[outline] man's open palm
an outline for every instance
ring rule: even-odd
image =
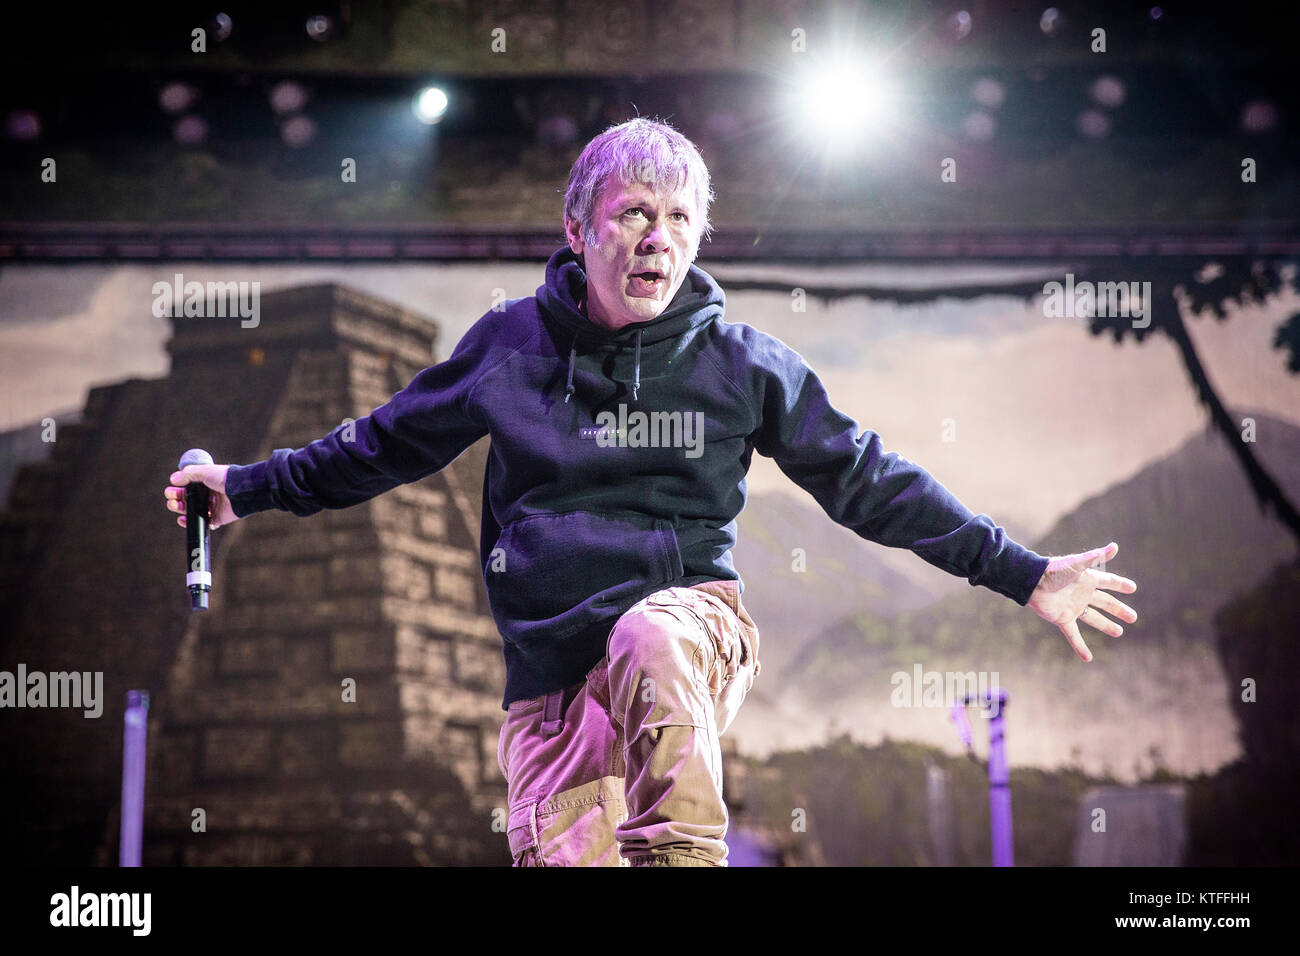
[[[1118,552],[1118,543],[1112,542],[1105,547],[1077,554],[1049,558],[1050,563],[1027,603],[1040,617],[1058,626],[1080,658],[1086,662],[1092,661],[1092,656],[1077,626],[1081,621],[1115,638],[1123,634],[1123,628],[1105,615],[1102,610],[1130,624],[1138,619],[1136,612],[1103,589],[1133,594],[1137,584],[1130,579],[1096,569],[1095,565],[1111,560]]]

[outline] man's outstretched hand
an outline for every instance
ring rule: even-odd
[[[1095,569],[1094,565],[1113,559],[1118,550],[1118,543],[1112,542],[1105,547],[1082,553],[1048,558],[1050,563],[1027,603],[1040,617],[1058,626],[1083,662],[1091,662],[1092,656],[1079,631],[1078,623],[1087,624],[1113,637],[1121,636],[1124,629],[1101,612],[1107,612],[1130,624],[1137,620],[1137,612],[1102,589],[1132,594],[1136,589],[1136,583],[1130,579]]]

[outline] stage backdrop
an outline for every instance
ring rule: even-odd
[[[44,822],[13,838],[33,856],[110,859],[123,692],[144,685],[153,693],[147,862],[501,862],[505,837],[484,823],[505,800],[495,749],[503,668],[476,561],[485,440],[440,474],[356,508],[306,519],[264,514],[216,533],[217,580],[210,615],[191,618],[179,576],[183,535],[163,506],[162,489],[183,450],[202,445],[221,461],[256,461],[275,447],[296,447],[381,404],[423,366],[446,357],[470,324],[501,299],[533,294],[544,263],[283,266],[180,262],[121,266],[11,266],[0,277],[0,500],[5,500],[4,667],[105,672],[103,718],[29,713],[5,728],[6,765],[24,768],[5,794],[19,818]],[[946,708],[899,703],[934,672],[991,675],[1013,698],[1007,713],[1010,764],[1122,784],[1216,774],[1244,757],[1240,697],[1244,678],[1272,696],[1293,693],[1294,673],[1248,671],[1230,655],[1238,620],[1279,585],[1275,569],[1294,554],[1295,540],[1257,506],[1240,465],[1195,398],[1183,357],[1165,336],[1116,343],[1035,300],[996,295],[907,305],[849,294],[825,301],[801,289],[1064,282],[1067,266],[859,266],[699,261],[728,290],[726,320],[754,325],[797,349],[821,377],[836,405],[1024,544],[1049,555],[1120,543],[1109,569],[1137,580],[1139,621],[1117,640],[1083,627],[1095,662],[1082,665],[1056,629],[1004,598],[838,527],[769,460],[756,455],[734,555],[762,641],[763,672],[729,735],[729,760],[757,808],[755,767],[778,751],[810,749],[842,735],[865,744],[910,739],[956,756],[961,748]],[[1298,303],[1291,293],[1266,305],[1185,322],[1214,387],[1261,461],[1294,502],[1300,499],[1300,384],[1271,340]],[[258,295],[258,319],[159,316],[157,283],[244,282]],[[195,807],[214,818],[221,839],[193,841]],[[340,680],[361,679],[354,708],[337,701]],[[986,748],[985,725],[976,719],[976,748]]]

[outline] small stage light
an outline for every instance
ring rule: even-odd
[[[1101,139],[1107,136],[1111,127],[1111,120],[1105,113],[1098,109],[1090,108],[1080,112],[1076,118],[1076,127],[1083,136],[1093,139]]]
[[[324,42],[333,34],[333,21],[326,15],[316,15],[308,18],[306,22],[306,30],[309,37],[318,42]]]
[[[1255,134],[1270,132],[1277,127],[1279,120],[1279,114],[1276,106],[1270,100],[1261,99],[1248,102],[1243,108],[1241,116],[1241,126],[1245,132]]]
[[[1103,107],[1116,108],[1122,104],[1126,97],[1126,90],[1123,82],[1113,75],[1103,75],[1093,82],[1090,91],[1092,100]]]
[[[278,114],[289,114],[299,112],[305,105],[308,98],[307,92],[302,85],[293,81],[283,81],[273,86],[269,95],[270,106]]]
[[[977,80],[972,86],[971,97],[978,105],[986,109],[999,109],[1004,103],[1006,94],[1005,86],[993,77],[984,77]]]
[[[283,142],[292,147],[299,148],[306,146],[315,138],[317,130],[315,122],[305,115],[295,115],[286,120],[280,129]]]
[[[198,146],[205,142],[208,136],[208,125],[202,117],[192,114],[181,117],[173,126],[173,134],[176,141],[182,146]]]
[[[36,113],[29,110],[15,110],[6,116],[5,125],[6,135],[11,139],[17,141],[32,141],[39,138],[41,130],[40,120]]]
[[[550,148],[566,148],[578,138],[580,131],[574,118],[566,113],[553,113],[543,118],[538,125],[538,139],[544,145]]]
[[[159,103],[164,112],[171,114],[183,113],[191,107],[197,98],[197,94],[194,88],[182,82],[175,81],[166,84],[159,93]]]
[[[992,139],[996,132],[996,121],[992,115],[981,110],[977,110],[968,115],[963,122],[963,129],[968,138],[977,141],[986,142]]]
[[[418,120],[427,125],[433,125],[440,121],[446,112],[449,104],[448,97],[444,91],[436,87],[426,87],[419,92],[413,101],[412,108]]]

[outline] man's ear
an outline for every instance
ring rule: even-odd
[[[584,245],[581,233],[581,224],[576,220],[566,217],[565,220],[565,229],[569,247],[576,255],[581,255],[584,249]]]

